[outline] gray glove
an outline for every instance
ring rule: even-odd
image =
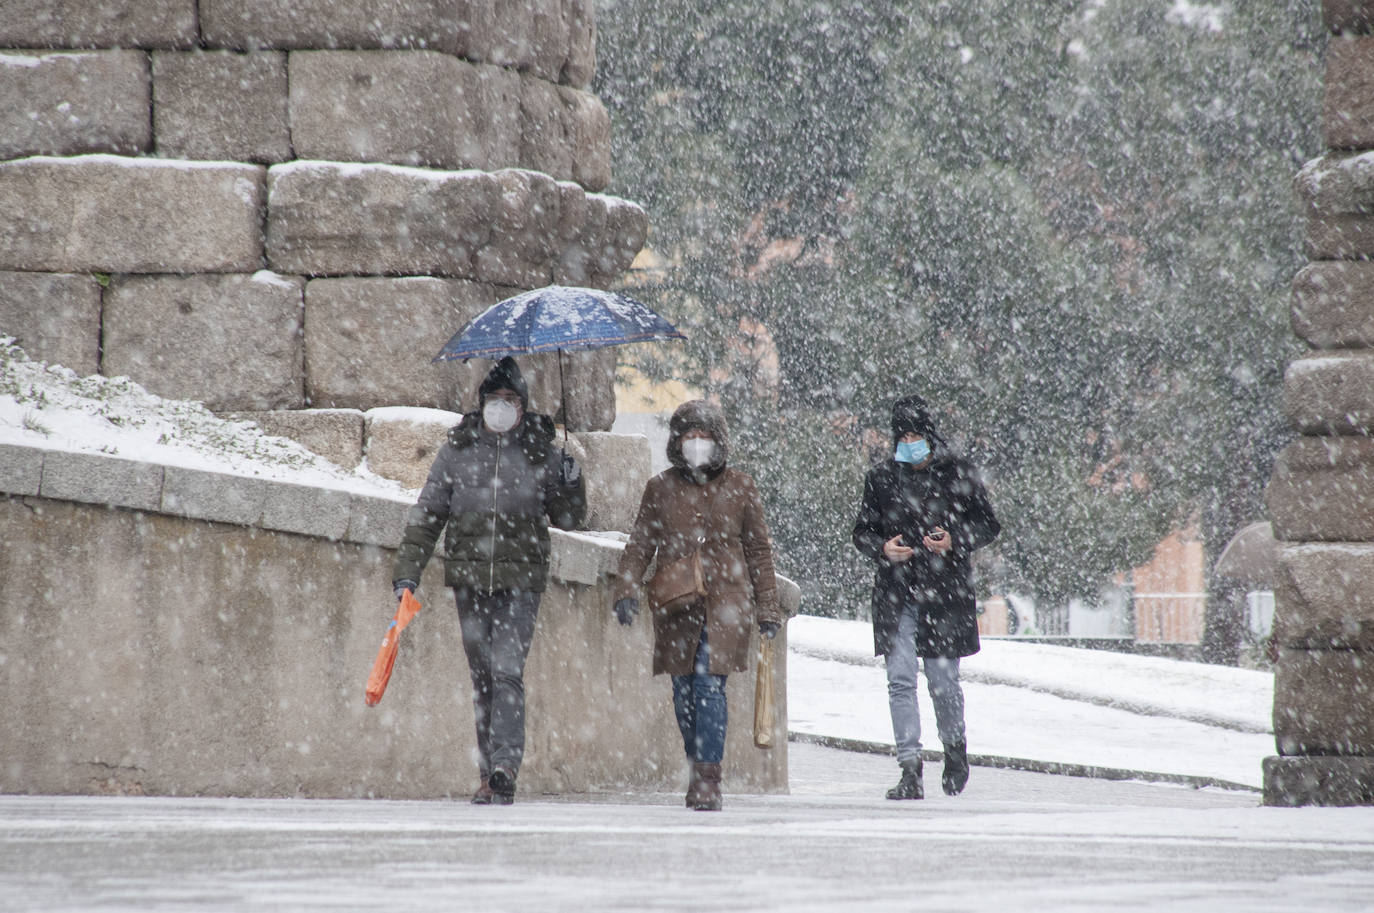
[[[402,597],[404,593],[408,588],[413,594],[418,588],[418,584],[413,581],[402,579],[393,582],[393,592],[398,602]]]
[[[623,626],[630,626],[639,610],[639,605],[638,600],[632,597],[626,597],[617,601],[614,606],[614,611],[619,623]]]
[[[559,469],[559,481],[562,486],[570,486],[575,484],[580,477],[581,471],[575,459],[570,455],[563,451],[560,462]]]
[[[768,621],[764,621],[759,623],[759,628],[761,636],[766,639],[771,640],[775,637],[780,629],[780,625],[776,622]]]

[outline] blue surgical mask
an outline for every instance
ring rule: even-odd
[[[897,442],[894,458],[896,461],[912,464],[919,464],[924,462],[931,456],[931,449],[928,441],[923,439],[915,442]]]

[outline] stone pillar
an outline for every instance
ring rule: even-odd
[[[1374,805],[1374,440],[1374,228],[1374,3],[1367,0],[1324,0],[1324,16],[1333,34],[1328,51],[1323,118],[1326,154],[1303,167],[1294,183],[1306,217],[1306,247],[1311,262],[1293,280],[1292,323],[1312,351],[1290,364],[1284,381],[1285,410],[1299,437],[1279,457],[1266,494],[1276,536],[1282,543],[1277,570],[1274,637],[1278,650],[1273,715],[1278,754],[1264,762],[1264,803],[1276,805]]]

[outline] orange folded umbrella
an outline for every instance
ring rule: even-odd
[[[414,597],[410,589],[405,589],[394,617],[389,626],[371,670],[366,687],[365,702],[367,706],[374,706],[381,700],[390,678],[397,653],[400,633],[420,610],[422,606]]]

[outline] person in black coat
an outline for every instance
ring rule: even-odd
[[[923,799],[920,723],[916,691],[918,659],[923,663],[945,757],[941,783],[946,795],[957,795],[967,783],[968,768],[959,659],[980,650],[971,562],[973,551],[991,542],[1001,530],[974,467],[954,455],[936,431],[925,402],[915,395],[898,399],[892,410],[893,454],[873,467],[866,477],[862,504],[853,531],[854,546],[877,564],[871,610],[876,655],[885,656],[897,758],[902,771],[900,782],[886,794],[891,799]]]

